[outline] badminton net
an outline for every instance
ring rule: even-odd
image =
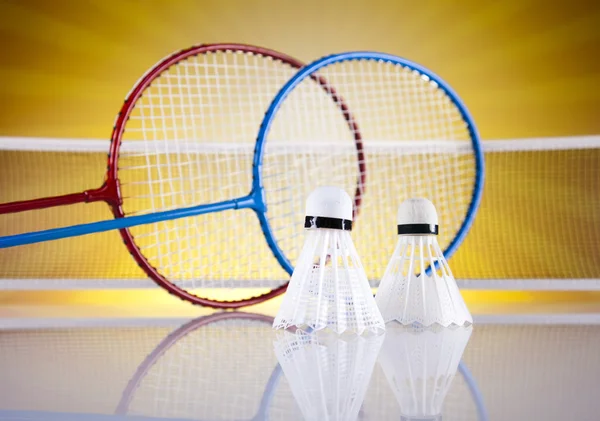
[[[483,199],[472,229],[450,262],[455,275],[464,285],[479,288],[522,288],[525,284],[534,289],[596,289],[600,288],[600,257],[596,252],[600,244],[600,191],[600,136],[483,141],[486,171]],[[0,250],[0,289],[106,288],[130,288],[152,286],[122,244],[117,231]],[[99,185],[106,158],[107,141],[92,140],[30,138],[0,138],[0,203],[68,193]],[[419,142],[417,148],[409,142],[366,142],[367,179],[365,199],[355,223],[356,245],[373,286],[377,285],[395,243],[395,212],[404,192],[397,189],[416,168],[411,167],[411,154],[431,153],[445,147],[434,142]],[[288,277],[272,256],[252,211],[229,211],[212,215],[209,222],[223,228],[217,239],[203,234],[201,226],[184,246],[199,254],[204,247],[219,248],[220,262],[202,262],[200,255],[189,261],[193,268],[181,266],[173,269],[206,279],[206,287],[212,281],[219,287],[247,287]],[[6,235],[108,219],[113,216],[104,203],[92,203],[40,210],[0,216],[0,235]],[[204,158],[207,164],[197,170],[206,174],[196,174],[208,183],[237,184],[235,174],[240,174],[240,183],[247,183],[248,167],[240,168],[240,162],[249,163],[254,150],[249,146],[214,143],[187,150]],[[331,148],[325,143],[313,142],[310,146],[286,144],[276,156],[285,168],[303,154],[302,163],[314,162],[324,153],[348,157],[353,151]],[[248,217],[248,231],[242,235],[227,229],[229,220]],[[227,180],[211,180],[210,173],[213,165],[227,166],[232,177]],[[442,219],[464,217],[446,209],[437,209]],[[121,152],[133,156],[140,155],[143,144]],[[385,215],[369,212],[370,203],[376,203],[378,209],[389,209]],[[413,194],[419,191],[419,179],[412,177]],[[449,241],[441,225],[440,243]],[[433,195],[445,190],[442,184]]]

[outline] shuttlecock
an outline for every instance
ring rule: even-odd
[[[439,326],[423,328],[405,326],[394,323],[388,327],[378,361],[398,402],[403,420],[436,421],[441,420],[443,404],[456,374],[463,354],[472,332],[472,326],[466,326],[446,328]],[[466,411],[465,404],[462,409]]]
[[[437,323],[443,326],[472,324],[473,320],[461,295],[453,275],[437,241],[438,227],[438,217],[434,206],[428,199],[416,198],[404,201],[400,206],[398,212],[398,242],[382,279],[376,297],[377,304],[386,323],[394,320],[404,324],[416,323],[427,326]]]
[[[337,333],[348,331],[360,334],[364,332],[379,332],[386,328],[376,304],[365,272],[350,236],[352,224],[352,200],[345,191],[336,187],[319,187],[309,195],[306,204],[306,216],[305,220],[306,236],[305,242],[273,326],[275,329],[292,327],[307,328],[313,330],[330,329]]]
[[[295,399],[306,421],[354,421],[358,418],[378,355],[385,335],[338,335],[330,331],[321,331],[308,333],[297,329],[295,333],[288,331],[278,332],[274,343],[275,353]]]

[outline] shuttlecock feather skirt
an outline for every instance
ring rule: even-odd
[[[461,295],[455,280],[439,246],[436,237],[432,235],[406,236],[401,235],[382,279],[376,298],[377,303],[385,322],[396,321],[406,325],[416,323],[426,326],[437,324],[444,326],[456,325],[461,326],[472,324],[473,320]]]
[[[306,231],[306,239],[273,327],[285,329],[292,326],[312,330],[330,329],[338,334],[348,331],[360,334],[367,332],[377,333],[385,329],[384,323],[376,304],[365,272],[348,231],[333,229],[311,229]]]

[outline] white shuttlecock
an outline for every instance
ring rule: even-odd
[[[403,419],[407,420],[434,421],[441,420],[443,404],[457,371],[463,354],[472,332],[472,325],[466,326],[446,328],[439,326],[424,328],[410,327],[394,323],[388,326],[386,337],[379,356],[378,361],[399,404]]]
[[[321,331],[309,333],[299,330],[294,333],[288,331],[278,332],[274,345],[276,357],[288,382],[293,395],[306,421],[354,421],[358,418],[368,387],[378,354],[384,339],[384,335],[338,335],[330,331]]]
[[[337,333],[348,331],[360,334],[364,332],[372,332],[376,333],[385,329],[385,325],[376,304],[365,272],[350,236],[352,224],[352,200],[345,191],[336,187],[319,187],[309,195],[306,204],[306,239],[280,308],[273,325],[275,329],[293,327],[305,328],[316,330],[328,328]]]
[[[438,219],[434,205],[427,199],[418,198],[406,200],[400,205],[398,213],[398,242],[380,284],[375,300],[386,323],[394,320],[404,324],[416,323],[427,326],[437,323],[443,326],[455,325],[460,326],[473,323],[471,315],[461,295],[453,275],[437,241]]]

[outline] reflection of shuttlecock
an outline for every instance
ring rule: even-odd
[[[399,240],[382,279],[376,298],[377,304],[386,323],[393,320],[406,324],[418,323],[427,326],[437,323],[443,326],[472,324],[473,320],[461,295],[455,280],[437,241],[438,219],[434,205],[428,199],[408,199],[400,205],[398,213],[398,228]]]
[[[445,328],[440,326],[425,328],[401,325],[393,323],[388,326],[385,339],[378,361],[399,404],[401,413],[406,420],[432,420],[441,420],[442,409],[444,401],[458,368],[461,359],[472,332],[472,326],[466,326]]]
[[[275,353],[295,399],[306,421],[355,421],[358,417],[369,383],[378,354],[385,335],[338,335],[333,332],[325,331],[307,333],[298,329],[295,333],[288,331],[278,332],[274,345]]]
[[[349,331],[360,334],[364,332],[377,332],[385,329],[384,323],[371,292],[367,277],[350,236],[352,221],[352,200],[344,190],[334,187],[320,187],[311,193],[307,199],[305,227],[307,229],[305,242],[273,326],[284,329],[293,326],[317,330],[328,328],[338,333]]]

